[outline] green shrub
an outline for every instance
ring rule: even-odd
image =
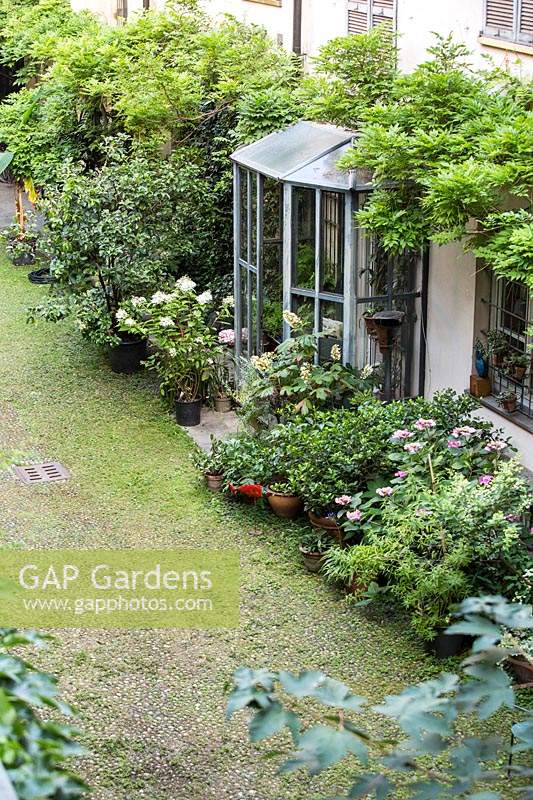
[[[68,759],[84,754],[84,750],[75,740],[76,730],[55,720],[55,715],[42,720],[40,713],[44,710],[56,712],[65,716],[72,716],[72,708],[59,698],[56,678],[38,671],[28,662],[8,652],[15,647],[44,644],[49,637],[33,632],[21,632],[11,629],[0,629],[0,703],[1,713],[0,744],[0,759],[3,764],[20,800],[34,800],[47,798],[51,800],[71,800],[85,796],[88,789],[82,780],[68,770]]]

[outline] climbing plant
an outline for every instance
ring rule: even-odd
[[[343,162],[345,168],[363,167],[372,169],[377,189],[358,216],[359,223],[378,236],[388,252],[397,253],[406,248],[421,247],[431,241],[441,244],[460,239],[500,275],[524,281],[533,289],[533,276],[531,252],[532,226],[530,207],[533,164],[531,160],[533,84],[501,70],[473,70],[468,63],[468,51],[450,38],[440,38],[429,51],[432,57],[408,75],[396,75],[388,97],[364,110],[361,116],[361,136]]]

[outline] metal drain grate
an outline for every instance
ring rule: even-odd
[[[58,462],[44,462],[37,464],[31,464],[13,467],[14,472],[24,483],[29,484],[45,483],[68,479],[70,476],[69,472]]]

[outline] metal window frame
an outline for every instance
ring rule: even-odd
[[[495,329],[503,331],[510,339],[523,339],[524,348],[520,350],[510,342],[510,348],[518,353],[527,354],[529,345],[533,344],[533,337],[527,335],[527,329],[533,325],[533,300],[530,295],[526,293],[526,313],[524,317],[515,314],[504,307],[503,300],[503,290],[506,282],[516,283],[525,285],[518,281],[509,281],[505,278],[498,278],[492,274],[489,299],[482,298],[482,302],[489,306],[489,330]],[[527,417],[533,420],[533,368],[530,368],[529,380],[518,381],[504,374],[503,370],[489,364],[489,375],[491,383],[491,396],[496,396],[505,390],[513,390],[517,393],[519,411]],[[523,323],[526,331],[524,335],[514,333],[504,326],[502,321],[503,315],[514,316]]]

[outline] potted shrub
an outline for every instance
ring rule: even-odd
[[[347,548],[337,546],[330,548],[325,558],[322,571],[328,581],[343,585],[348,593],[356,598],[362,598],[371,584],[375,584],[382,569],[384,561],[383,555],[379,548],[372,545],[355,545]]]
[[[213,400],[214,410],[220,413],[226,413],[232,410],[232,404],[228,365],[223,358],[215,364],[212,378],[210,382],[210,394]]]
[[[492,329],[487,333],[488,351],[492,360],[493,365],[500,368],[503,364],[505,355],[509,350],[509,345],[507,337],[503,331]]]
[[[307,532],[302,538],[299,547],[300,555],[305,566],[311,573],[319,573],[324,562],[325,555],[331,546],[331,539],[326,535],[315,530]]]
[[[161,393],[170,406],[174,407],[177,423],[184,426],[195,426],[200,423],[202,402],[202,386],[213,379],[216,363],[221,357],[221,349],[216,332],[210,323],[212,296],[209,290],[198,295],[194,292],[196,285],[187,275],[177,280],[175,285],[170,292],[158,291],[148,300],[141,303],[132,301],[119,311],[119,323],[121,330],[129,331],[150,340],[154,347],[154,352],[146,361],[146,365],[158,374]]]
[[[14,266],[27,266],[35,263],[38,238],[38,232],[35,225],[27,224],[23,229],[18,222],[15,222],[3,232],[3,237],[5,241],[6,252]]]
[[[531,362],[531,358],[529,355],[516,353],[505,360],[506,373],[515,380],[522,381]]]
[[[84,337],[97,344],[105,346],[114,370],[128,372],[138,369],[145,355],[144,337],[120,323],[131,317],[130,308],[124,305],[132,300],[151,296],[158,288],[169,286],[175,279],[176,266],[196,252],[202,224],[200,209],[205,194],[198,167],[176,152],[168,158],[132,143],[128,136],[118,135],[105,141],[102,153],[102,165],[95,169],[82,171],[77,164],[66,164],[58,185],[50,185],[38,205],[45,219],[41,237],[44,251],[49,255],[54,282],[47,300],[31,310],[31,319],[40,316],[52,322],[72,315]],[[116,316],[121,308],[128,311],[120,321]]]
[[[203,473],[206,483],[208,489],[213,492],[221,492],[224,478],[223,444],[221,440],[217,440],[215,436],[211,436],[211,448],[209,452],[198,450],[193,456],[195,464]]]
[[[509,389],[498,395],[497,400],[498,404],[505,409],[508,413],[512,413],[516,411],[517,407],[517,395],[513,390]]]
[[[283,481],[270,484],[267,488],[267,499],[269,504],[276,515],[282,518],[291,519],[296,519],[303,512],[303,502],[295,493],[289,482]]]

